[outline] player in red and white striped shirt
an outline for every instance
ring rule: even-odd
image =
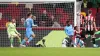
[[[92,40],[94,48],[95,47],[97,47],[97,45],[95,43],[95,35],[94,34],[96,30],[97,32],[95,20],[94,16],[92,16],[92,11],[90,10],[88,10],[88,16],[86,16],[84,22],[85,27],[84,30],[85,28],[86,38],[88,33],[89,35],[90,33]]]

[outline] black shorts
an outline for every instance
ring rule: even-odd
[[[87,30],[85,33],[87,34],[94,35],[95,31],[94,30],[90,31]]]
[[[81,37],[84,38],[85,38],[86,33],[84,32],[86,32],[85,29],[82,29]]]

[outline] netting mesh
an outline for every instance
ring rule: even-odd
[[[72,21],[73,24],[74,14],[74,3],[53,3],[39,4],[31,4],[27,3],[29,4],[25,3],[27,4],[16,4],[18,5],[14,4],[0,4],[0,20],[1,18],[0,22],[4,22],[2,23],[0,23],[0,27],[5,27],[5,23],[10,19],[15,18],[17,21],[17,27],[21,27],[24,25],[20,23],[23,23],[23,20],[26,19],[27,15],[29,12],[34,13],[32,14],[36,16],[36,18],[35,23],[39,25],[39,26],[46,27],[51,27],[54,23],[55,21],[59,23],[57,24],[60,24],[62,28],[63,27],[67,24],[65,23],[68,19]]]
[[[63,27],[66,25],[66,21],[69,20],[70,20],[73,25],[74,23],[74,2],[69,2],[67,3],[45,3],[41,4],[37,3],[39,4],[34,3],[36,4],[32,3],[20,4],[21,3],[13,4],[8,3],[10,4],[3,3],[5,4],[0,4],[0,29],[1,27],[0,32],[0,36],[1,34],[0,39],[0,46],[9,46],[10,44],[10,42],[8,38],[6,37],[8,37],[6,31],[7,33],[6,29],[3,28],[6,27],[6,24],[9,20],[14,18],[15,20],[16,18],[17,24],[16,22],[17,26],[17,27],[21,28],[24,27],[24,21],[27,17],[27,14],[30,12],[34,15],[36,19],[34,21],[36,25],[38,25],[39,28],[44,27],[44,28],[46,27],[50,27],[48,28],[53,27],[55,27],[51,29],[43,30],[42,29],[40,30],[34,29],[35,34],[36,32],[37,38],[32,41],[32,44],[29,45],[34,46],[34,44],[35,44],[45,36],[51,31],[56,27],[56,30],[58,30],[58,28]],[[18,30],[22,35],[22,39],[24,38],[25,30],[26,29],[20,29],[22,30]],[[17,40],[15,41],[15,45],[18,45]]]

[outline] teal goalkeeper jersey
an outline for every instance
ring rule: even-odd
[[[16,30],[16,24],[14,23],[9,23],[7,27],[7,33],[10,34],[14,34],[19,32]]]

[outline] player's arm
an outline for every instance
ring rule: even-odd
[[[17,31],[16,27],[14,30],[16,34],[22,35]]]
[[[19,35],[17,36],[21,36],[21,35],[15,28],[15,33]]]
[[[95,30],[96,32],[97,30],[95,20],[95,18],[93,19],[93,23]]]
[[[33,20],[31,20],[32,24],[32,26],[36,27],[38,26],[34,24]]]
[[[24,23],[24,27],[26,27],[26,20]]]
[[[19,33],[15,28],[14,32],[15,30],[15,33],[19,34]]]
[[[16,26],[14,29],[14,32],[20,36],[22,35],[16,30]]]

